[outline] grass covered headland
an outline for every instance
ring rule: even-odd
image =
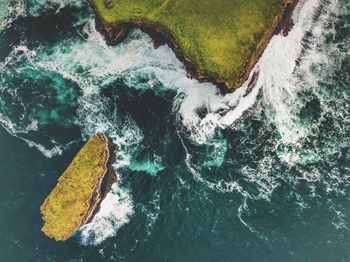
[[[202,81],[210,81],[231,88],[235,88],[241,85],[248,77],[250,72],[262,54],[274,33],[279,32],[284,26],[288,27],[292,10],[298,0],[198,0],[194,1],[182,0],[91,0],[96,13],[97,24],[107,38],[108,44],[116,44],[122,40],[131,28],[138,27],[150,34],[160,34],[175,52],[178,58],[184,62],[189,73],[194,77]]]
[[[67,240],[80,227],[91,220],[98,209],[99,205],[110,185],[115,178],[115,175],[109,166],[111,158],[114,158],[114,152],[115,147],[104,134],[98,133],[87,142],[78,153],[64,173],[59,179],[57,185],[46,199],[40,208],[45,222],[42,231],[48,236],[56,240]]]

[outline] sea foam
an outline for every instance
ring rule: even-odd
[[[113,104],[115,100],[100,95],[103,90],[120,81],[130,88],[142,92],[151,90],[157,95],[173,94],[173,111],[176,116],[179,139],[183,143],[186,154],[185,162],[188,169],[196,181],[219,193],[238,192],[244,199],[239,211],[239,218],[255,233],[255,229],[243,220],[244,214],[248,208],[247,199],[253,200],[268,199],[280,183],[281,176],[277,178],[270,172],[276,163],[274,157],[268,154],[261,159],[255,169],[248,166],[242,167],[241,173],[245,180],[259,189],[251,193],[245,186],[234,179],[226,180],[210,181],[201,174],[201,168],[195,160],[186,143],[190,143],[195,146],[207,146],[212,148],[204,162],[204,168],[218,168],[225,163],[225,156],[229,150],[227,140],[219,135],[222,130],[233,130],[246,115],[252,111],[258,115],[262,112],[269,125],[273,126],[278,132],[278,137],[268,149],[276,152],[278,159],[292,166],[302,162],[303,141],[313,133],[309,126],[300,124],[298,114],[304,103],[299,97],[299,92],[304,90],[308,86],[315,87],[318,81],[317,75],[307,72],[311,65],[325,60],[315,45],[305,46],[305,36],[311,32],[313,43],[321,42],[323,29],[328,17],[335,5],[335,1],[329,1],[329,9],[322,11],[320,16],[316,19],[315,14],[318,7],[325,3],[319,0],[300,1],[293,16],[294,26],[287,36],[277,35],[272,38],[262,57],[256,65],[247,82],[233,93],[223,94],[212,83],[200,83],[196,80],[187,78],[185,68],[168,46],[162,46],[155,49],[151,38],[139,30],[133,30],[125,40],[116,47],[107,46],[102,36],[96,31],[93,19],[85,25],[83,34],[85,38],[79,36],[61,40],[53,46],[31,50],[23,46],[16,47],[2,66],[3,69],[20,61],[27,66],[13,69],[23,72],[29,68],[57,75],[75,84],[81,93],[77,101],[78,106],[75,122],[81,129],[83,138],[87,138],[99,131],[105,131],[119,147],[114,167],[123,181],[123,172],[132,162],[132,156],[136,153],[144,138],[144,134],[130,116],[121,115]],[[132,191],[118,182],[113,185],[113,189],[102,203],[100,211],[91,223],[82,228],[80,236],[83,244],[97,245],[107,238],[116,235],[118,230],[132,219],[135,210],[132,198]],[[3,116],[0,121],[12,134],[16,134],[18,123],[11,122],[7,116]],[[52,156],[51,151],[59,155],[61,149],[54,146],[48,154],[47,149],[30,141],[31,146],[35,147],[48,156]],[[319,181],[320,177],[317,170],[303,173],[303,178],[311,181]],[[287,151],[279,150],[282,145],[290,145],[298,150]],[[248,85],[254,75],[258,75],[253,88]],[[307,76],[307,85],[300,82],[300,75]],[[150,222],[153,226],[158,215],[150,215]],[[29,117],[25,119],[28,127],[32,122]],[[149,165],[156,171],[163,167]],[[335,169],[334,178],[333,183],[339,177]],[[332,152],[332,146],[330,142],[329,151]],[[329,184],[329,188],[334,188],[334,184]],[[309,159],[314,157],[310,154]]]

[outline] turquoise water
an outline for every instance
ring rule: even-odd
[[[294,15],[295,25],[287,37],[275,36],[255,69],[260,75],[253,88],[244,85],[234,93],[223,94],[213,85],[188,79],[183,65],[166,45],[154,50],[152,38],[136,29],[117,47],[106,47],[103,37],[95,30],[93,13],[85,1],[45,0],[1,1],[0,16],[0,159],[0,261],[350,261],[350,87],[350,3],[346,0],[315,0],[301,1]],[[87,138],[98,131],[105,131],[120,147],[114,167],[118,173],[118,181],[107,196],[94,220],[66,242],[58,243],[46,238],[40,231],[42,224],[39,207],[56,183],[58,178]]]

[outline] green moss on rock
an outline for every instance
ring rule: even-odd
[[[111,154],[114,155],[114,153],[110,151],[111,147],[108,139],[103,133],[98,133],[89,140],[82,148],[75,157],[70,165],[59,179],[57,184],[40,208],[45,223],[42,230],[47,236],[56,240],[67,240],[80,227],[90,220],[91,220],[103,198],[103,190],[102,188],[105,178],[110,175],[108,166]]]
[[[185,64],[188,70],[199,80],[210,81],[232,88],[238,87],[245,81],[266,47],[270,39],[282,21],[286,10],[292,11],[287,7],[294,6],[297,0],[199,0],[195,1],[181,0],[110,0],[107,5],[104,0],[91,0],[97,14],[97,18],[101,24],[110,43],[114,44],[124,38],[130,27],[139,27],[148,31],[153,27],[154,31],[162,34],[178,56]]]

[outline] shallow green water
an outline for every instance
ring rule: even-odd
[[[350,57],[350,6],[348,0],[332,1],[309,0],[299,3],[295,17],[295,25],[287,37],[275,36],[257,67],[259,77],[254,88],[244,86],[232,94],[223,94],[213,85],[188,79],[183,66],[168,47],[153,48],[152,39],[135,29],[123,43],[115,47],[106,46],[102,37],[95,31],[93,13],[84,1],[48,1],[32,0],[27,2],[14,1],[4,2],[0,12],[0,177],[0,261],[350,261],[350,126]],[[85,140],[98,131],[106,131],[120,147],[115,165],[119,178],[94,220],[65,243],[57,243],[45,237],[40,230],[42,223],[39,207],[56,183],[58,178]]]

